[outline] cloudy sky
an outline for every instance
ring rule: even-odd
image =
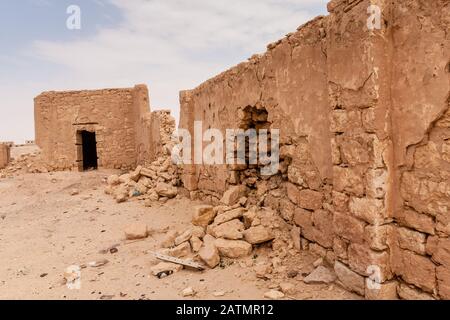
[[[278,39],[313,17],[326,13],[326,0],[68,0],[0,0],[0,141],[15,141],[20,143],[27,139],[34,139],[33,98],[42,91],[123,87],[129,87],[142,82],[149,86],[152,109],[171,109],[177,119],[179,112],[178,94],[180,90],[193,88],[202,82],[257,53],[264,52],[267,44]],[[70,30],[66,27],[67,9],[71,5],[78,5],[81,9],[81,30]]]

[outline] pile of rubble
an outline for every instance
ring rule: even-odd
[[[139,165],[133,172],[121,175],[112,175],[107,180],[108,185],[105,190],[105,193],[113,196],[118,203],[124,202],[131,198],[136,198],[145,201],[145,206],[152,206],[153,202],[165,203],[170,199],[177,197],[178,193],[178,187],[180,183],[177,172],[178,168],[173,165],[170,157],[160,157],[149,166],[145,168]]]
[[[289,231],[289,227],[274,211],[264,208],[253,207],[247,208],[243,206],[247,201],[244,188],[236,187],[229,190],[221,200],[221,205],[215,207],[208,205],[204,205],[196,207],[193,214],[191,227],[181,232],[170,230],[161,244],[162,249],[161,253],[172,257],[196,260],[200,261],[210,268],[215,268],[228,259],[254,258],[254,250],[263,247],[269,248],[281,260],[289,254],[289,249],[295,249],[290,252],[295,255],[297,252]],[[251,261],[247,267],[254,267]],[[161,268],[158,264],[156,271]],[[281,268],[279,271],[284,272]]]
[[[0,170],[0,178],[12,177],[12,176],[20,174],[33,173],[45,173],[49,172],[48,168],[46,167],[45,163],[41,158],[40,152],[35,152],[31,154],[23,154],[16,158],[11,160],[11,161],[6,168]]]

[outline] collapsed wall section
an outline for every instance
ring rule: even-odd
[[[194,137],[195,121],[202,121],[202,132],[212,127],[223,132],[227,129],[255,126],[281,130],[280,171],[271,177],[262,177],[255,166],[185,165],[182,180],[191,195],[216,204],[227,189],[234,185],[244,185],[248,206],[258,205],[274,208],[292,227],[292,232],[302,234],[301,247],[310,249],[323,256],[333,265],[341,285],[369,299],[390,299],[399,297],[405,299],[447,299],[450,286],[449,221],[450,192],[448,186],[449,95],[450,91],[449,72],[449,5],[448,1],[409,0],[400,2],[357,0],[334,0],[328,4],[329,16],[316,18],[282,40],[268,46],[267,54],[254,57],[192,90],[180,93],[181,113],[180,127],[189,130]],[[377,5],[382,14],[379,28],[368,29],[368,7]]]

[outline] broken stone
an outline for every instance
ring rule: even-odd
[[[199,256],[202,261],[209,267],[213,269],[214,268],[220,263],[220,257],[219,252],[212,239],[208,239],[207,235],[204,240],[205,240],[199,252]]]
[[[101,260],[90,262],[87,264],[91,267],[96,268],[101,267],[109,263],[110,262],[106,259],[101,259]]]
[[[217,215],[214,221],[214,224],[219,225],[235,219],[238,219],[242,217],[246,209],[240,208],[232,210],[231,210],[224,213],[220,214]]]
[[[192,229],[192,236],[195,237],[200,238],[198,239],[203,239],[205,235],[205,231],[203,227],[198,226],[194,226]]]
[[[165,249],[162,253],[170,256],[179,258],[187,256],[191,254],[192,253],[190,243],[188,242],[184,242],[184,243],[174,248],[166,250]]]
[[[336,275],[328,269],[322,266],[318,266],[311,274],[306,277],[303,281],[308,284],[328,284],[333,283],[336,279]]]
[[[243,223],[240,221],[236,219],[216,226],[217,225],[212,225],[208,227],[208,233],[215,237],[216,238],[223,238],[231,240],[239,240],[243,238],[243,232],[245,228]]]
[[[188,230],[187,230],[176,238],[175,241],[175,246],[177,246],[181,244],[190,240],[192,236],[192,230],[190,229]]]
[[[177,188],[165,183],[158,183],[155,189],[156,193],[161,197],[163,197],[171,199],[176,197],[178,193],[178,192]]]
[[[286,296],[282,292],[274,290],[270,290],[272,291],[267,292],[264,294],[264,298],[272,300],[277,300],[282,299]]]
[[[192,236],[189,241],[190,241],[191,247],[194,253],[195,252],[199,252],[203,244],[203,243],[200,238],[193,236]]]
[[[181,265],[167,262],[161,262],[151,268],[151,273],[155,276],[160,277],[163,273],[167,276],[182,270],[184,268]]]
[[[220,202],[228,206],[232,206],[236,204],[242,197],[246,197],[248,192],[248,188],[246,186],[240,185],[238,186],[234,186],[227,190],[224,194]]]
[[[189,287],[185,289],[181,292],[181,295],[184,297],[191,297],[195,295],[196,294],[195,290],[191,287]]]
[[[127,201],[128,199],[129,194],[127,189],[125,186],[121,186],[115,190],[114,193],[114,197],[117,203],[121,203]]]
[[[257,226],[244,231],[244,237],[247,242],[251,244],[259,244],[273,240],[275,238],[271,231],[268,229],[262,226]]]
[[[296,286],[294,284],[285,282],[283,283],[281,283],[280,286],[281,292],[282,292],[287,295],[295,295],[297,292]]]
[[[109,177],[108,176],[107,182],[109,186],[115,186],[120,184],[120,180],[118,175],[113,175]]]
[[[199,206],[195,208],[195,212],[194,212],[192,220],[192,224],[196,226],[206,227],[211,223],[213,222],[216,216],[216,214],[214,211],[212,206],[204,205],[203,206]]]
[[[166,235],[161,245],[162,248],[170,248],[175,246],[175,239],[177,238],[178,234],[178,232],[174,230],[170,230]]]
[[[147,224],[138,223],[134,223],[126,227],[124,231],[127,240],[135,240],[147,238],[148,234]]]
[[[256,277],[262,279],[266,279],[268,276],[272,271],[272,269],[270,265],[264,264],[262,265],[258,265],[254,267],[254,270],[256,274]]]
[[[250,255],[252,251],[252,245],[247,242],[239,240],[234,240],[218,239],[215,241],[215,245],[222,256],[233,259],[245,257]]]

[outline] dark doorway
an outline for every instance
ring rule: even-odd
[[[83,160],[83,170],[94,170],[98,168],[97,145],[96,140],[96,136],[95,132],[81,131],[82,146]]]

